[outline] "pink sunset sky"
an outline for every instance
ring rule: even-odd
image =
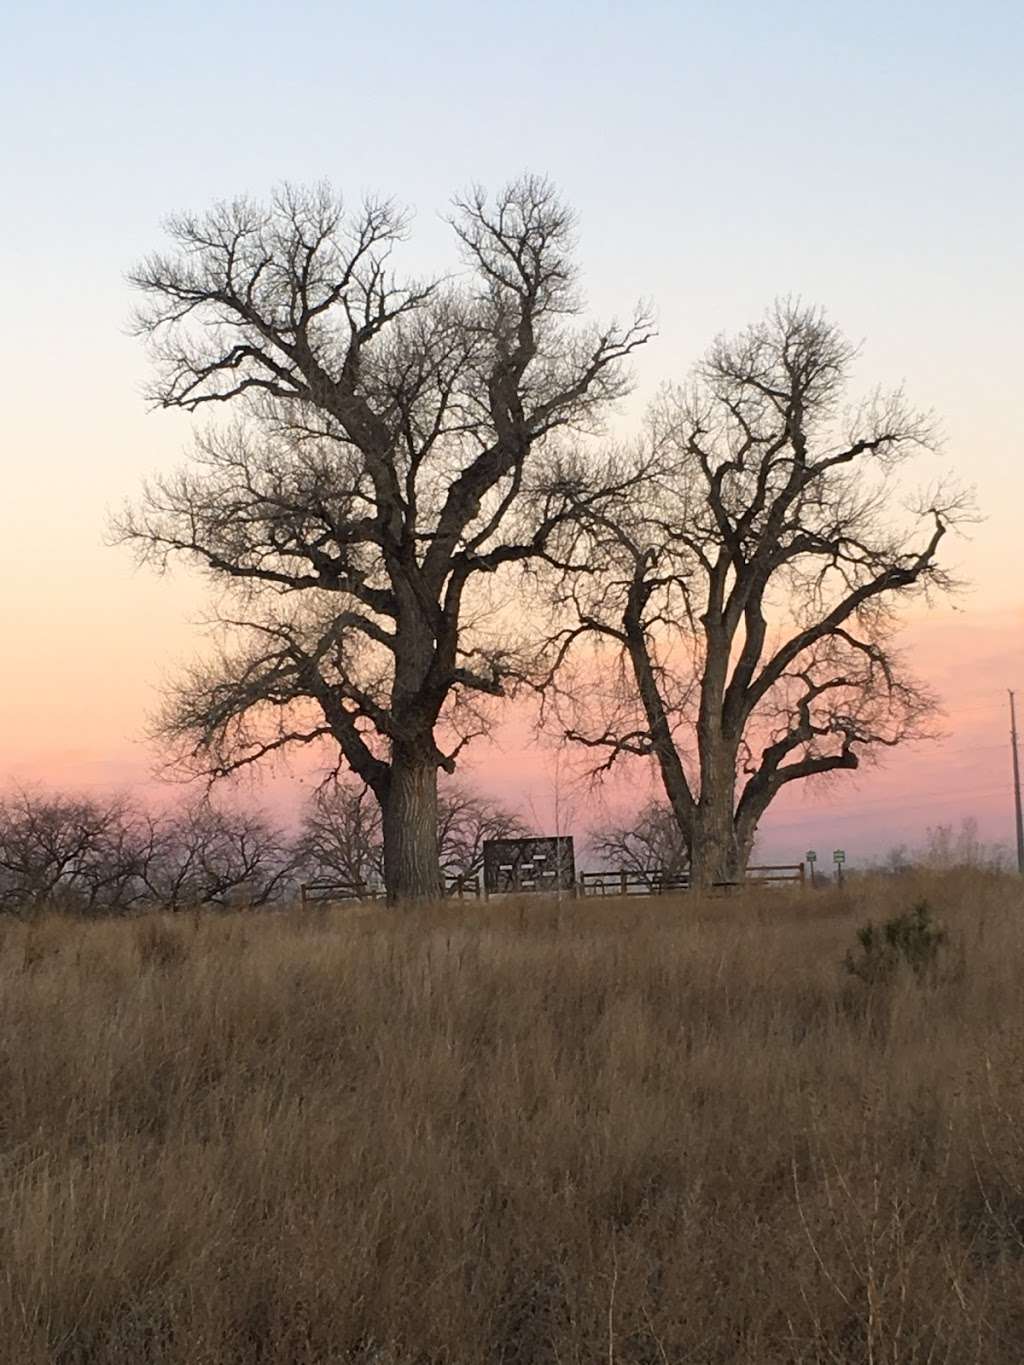
[[[975,816],[985,839],[1012,839],[1007,687],[1024,686],[1024,592],[1020,572],[1024,483],[1019,407],[1022,193],[1018,174],[1020,9],[993,3],[989,23],[954,6],[737,6],[732,14],[688,4],[520,6],[522,23],[509,32],[499,13],[454,0],[430,6],[307,7],[316,45],[302,44],[302,80],[281,60],[292,19],[271,5],[175,6],[175,17],[107,3],[76,12],[46,2],[8,19],[0,109],[18,136],[4,152],[8,206],[0,226],[5,275],[4,384],[0,726],[0,781],[74,790],[145,790],[160,796],[144,731],[164,678],[202,649],[203,583],[183,571],[161,580],[104,543],[108,516],[149,474],[178,462],[190,431],[182,416],[147,412],[139,395],[148,362],[124,326],[132,302],[122,274],[143,253],[161,245],[160,217],[241,192],[264,193],[277,181],[328,178],[353,197],[376,190],[413,204],[418,218],[405,263],[410,272],[447,269],[453,254],[440,217],[452,193],[475,180],[497,185],[526,166],[548,173],[580,214],[580,254],[592,313],[602,317],[652,299],[661,334],[637,365],[637,391],[617,420],[629,431],[663,380],[681,378],[713,336],[755,320],[775,295],[792,294],[820,304],[863,348],[857,376],[864,386],[904,384],[911,400],[939,417],[945,448],[921,477],[949,470],[974,488],[984,520],[949,551],[969,587],[955,603],[917,609],[904,635],[915,668],[944,698],[946,738],[892,755],[885,766],[780,800],[763,825],[762,853],[786,861],[844,846],[853,863],[923,839],[927,827]],[[466,763],[471,778],[550,825],[557,796],[562,825],[581,835],[607,811],[619,813],[655,792],[644,770],[596,792],[577,787],[570,760],[532,742],[524,718],[511,715]],[[257,797],[283,813],[293,812],[309,778],[276,774]],[[510,70],[533,72],[529,95],[492,68],[497,51]],[[799,69],[799,87],[765,89],[765,73]],[[538,23],[549,45],[539,52],[527,37]],[[330,53],[347,52],[343,80]]]

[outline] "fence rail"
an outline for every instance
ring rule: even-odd
[[[337,881],[316,880],[300,884],[300,894],[302,906],[321,905],[347,901],[371,901],[380,898],[384,893],[379,889],[370,887],[364,883]]]

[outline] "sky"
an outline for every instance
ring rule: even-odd
[[[7,11],[0,48],[0,161],[5,192],[0,234],[5,323],[0,332],[3,492],[0,508],[0,779],[80,790],[148,786],[154,758],[143,737],[162,682],[201,648],[202,583],[182,572],[161,580],[106,543],[106,520],[150,473],[175,465],[188,440],[188,418],[148,411],[141,397],[148,361],[125,327],[132,301],[123,274],[139,256],[160,245],[163,216],[280,182],[328,179],[353,200],[367,192],[391,193],[417,211],[409,266],[442,269],[452,260],[442,215],[452,194],[473,182],[498,185],[525,168],[549,174],[579,213],[585,288],[594,314],[626,313],[638,296],[654,301],[660,336],[637,364],[636,414],[665,378],[681,378],[713,336],[753,321],[776,295],[794,294],[819,304],[864,348],[859,373],[867,383],[903,384],[916,405],[936,411],[946,436],[940,463],[974,486],[985,519],[952,553],[970,588],[956,603],[916,614],[905,636],[917,669],[944,695],[944,741],[904,751],[883,770],[786,798],[767,818],[762,846],[780,860],[844,845],[852,863],[971,814],[989,839],[1012,837],[1006,687],[1024,686],[1024,591],[1018,566],[1024,474],[1020,416],[1024,109],[1024,6],[1008,3],[676,3],[358,4],[39,3]],[[513,716],[470,762],[475,780],[552,820],[556,789],[568,782]],[[573,815],[581,824],[598,797],[588,796]],[[613,807],[641,793],[608,792]]]

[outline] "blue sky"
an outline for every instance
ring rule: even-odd
[[[714,285],[727,297],[829,283],[829,271],[843,261],[859,280],[870,269],[889,279],[950,267],[966,253],[989,264],[970,273],[984,291],[999,267],[1014,268],[1020,216],[1022,6],[1009,4],[541,5],[486,7],[461,3],[350,5],[111,5],[21,5],[6,22],[1,100],[8,137],[8,172],[19,184],[3,232],[24,259],[70,254],[114,271],[152,241],[154,222],[169,209],[291,178],[329,177],[347,189],[389,189],[431,214],[454,188],[475,178],[493,181],[526,166],[550,172],[584,216],[589,261],[603,292],[618,286],[600,267],[615,263],[626,291],[657,289],[663,306]],[[624,273],[628,242],[642,229],[645,244]],[[912,244],[919,253],[908,273],[905,251]]]
[[[128,304],[120,279],[129,262],[158,241],[157,224],[167,212],[291,179],[329,178],[347,192],[388,191],[418,208],[416,251],[430,267],[451,250],[438,216],[452,192],[472,180],[499,181],[524,168],[547,171],[580,210],[591,299],[601,312],[625,307],[639,294],[656,302],[664,341],[645,357],[642,378],[650,383],[687,365],[713,332],[745,323],[778,293],[798,293],[826,305],[854,336],[868,338],[874,369],[915,379],[924,401],[954,419],[987,403],[990,430],[1004,433],[1005,354],[1015,344],[1021,271],[1024,6],[1007,4],[548,5],[392,4],[59,5],[43,1],[8,18],[0,74],[8,205],[0,230],[18,324],[4,341],[18,355],[54,336],[90,333],[89,354],[142,359],[117,333]]]

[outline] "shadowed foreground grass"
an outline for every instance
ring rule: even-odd
[[[351,911],[78,923],[56,920],[0,923],[0,1355],[5,1363],[337,1365],[732,1362],[1020,1362],[1024,1340],[1024,925],[1019,883],[951,877],[932,884],[882,883],[815,895],[764,891],[748,900],[443,909],[411,916]],[[936,972],[868,987],[840,968],[860,923],[906,909],[923,891],[949,934]]]

